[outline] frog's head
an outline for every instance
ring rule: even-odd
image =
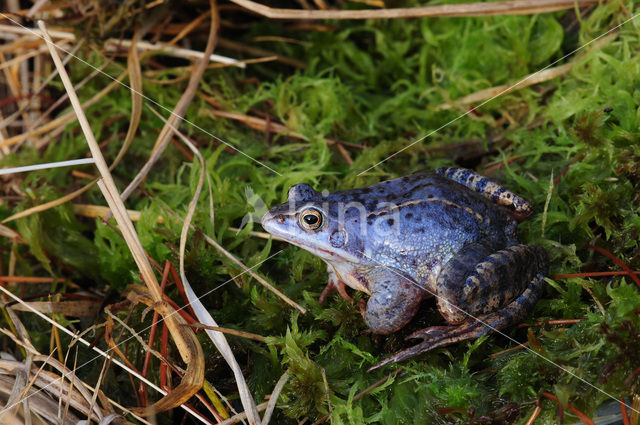
[[[345,219],[338,214],[339,207],[336,203],[331,201],[330,195],[324,195],[316,191],[309,184],[297,184],[289,189],[287,202],[268,211],[262,218],[261,223],[265,230],[277,237],[302,248],[320,257],[330,263],[346,262],[358,263],[362,257],[361,244],[358,235],[347,231],[349,226],[345,224]]]

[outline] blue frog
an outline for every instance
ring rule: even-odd
[[[307,184],[297,184],[289,190],[287,202],[270,210],[262,219],[262,226],[271,234],[317,255],[327,263],[330,281],[321,296],[321,302],[330,290],[335,289],[349,300],[345,285],[370,295],[363,312],[366,324],[374,333],[389,334],[405,326],[415,315],[422,300],[434,296],[439,311],[447,324],[413,332],[408,338],[420,338],[422,342],[393,355],[371,369],[403,360],[435,348],[477,337],[490,331],[502,329],[522,321],[532,310],[542,290],[548,263],[545,251],[540,246],[519,244],[516,224],[532,213],[532,207],[527,201],[500,185],[472,171],[458,168],[444,168],[431,173],[423,172],[361,188],[326,194],[319,193]]]

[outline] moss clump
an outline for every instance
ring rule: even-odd
[[[247,21],[242,32],[224,26],[221,34],[305,62],[304,70],[273,62],[207,71],[186,118],[244,152],[240,154],[184,123],[182,129],[199,144],[213,186],[214,224],[208,219],[208,198],[201,199],[194,224],[310,311],[306,315],[291,314],[291,308],[202,241],[199,231],[190,236],[185,263],[190,281],[221,325],[266,336],[268,345],[229,336],[258,401],[268,394],[283,372],[291,373],[273,422],[286,424],[329,415],[334,424],[449,423],[525,423],[542,391],[550,392],[589,415],[607,397],[595,387],[620,398],[637,392],[638,349],[640,290],[627,276],[551,278],[529,321],[581,319],[580,323],[505,330],[511,339],[528,342],[529,350],[503,351],[515,347],[514,341],[498,335],[437,350],[410,361],[375,389],[368,388],[401,366],[365,373],[367,367],[406,344],[399,335],[382,338],[367,333],[357,305],[330,296],[322,307],[315,301],[326,283],[323,261],[299,249],[250,235],[261,226],[251,222],[240,232],[234,230],[258,204],[247,199],[256,193],[267,207],[284,200],[289,186],[305,181],[320,190],[342,190],[445,165],[466,166],[488,174],[534,203],[536,213],[519,227],[523,242],[545,246],[551,261],[550,275],[618,269],[614,263],[588,246],[596,245],[610,252],[633,269],[640,269],[640,169],[637,164],[640,157],[640,35],[633,22],[626,23],[596,49],[595,43],[575,51],[626,20],[638,5],[625,0],[597,5],[578,18],[573,11],[530,16],[327,22],[323,31],[285,30],[279,22],[256,18]],[[139,277],[119,233],[101,222],[77,217],[68,205],[9,224],[30,242],[13,247],[6,239],[0,240],[0,267],[13,261],[20,274],[65,276],[85,287],[115,293]],[[128,201],[128,207],[143,212],[136,226],[146,251],[158,262],[175,262],[181,223],[165,210],[184,215],[200,169],[171,144],[144,184]],[[83,184],[64,170],[48,170],[14,180],[20,195],[0,203],[0,219],[67,193]],[[108,160],[114,159],[131,110],[129,91],[120,87],[87,111]],[[470,113],[455,100],[480,90],[517,81],[542,68],[570,62],[575,64],[568,73],[543,83],[504,94]],[[42,162],[82,156],[86,149],[76,125],[72,125],[42,153],[26,147],[0,160],[2,167]],[[143,58],[144,94],[164,105],[174,105],[186,86],[184,82],[161,84],[186,74],[168,62],[158,69],[159,58]],[[133,146],[113,174],[120,189],[130,181],[149,154],[162,123],[146,108]],[[277,121],[304,138],[258,131],[211,114],[211,99],[226,111]],[[232,399],[235,389],[225,365],[205,339],[209,380]],[[101,36],[114,31],[105,16],[129,16],[130,2],[115,14],[116,3],[103,6],[89,33]],[[424,315],[407,327],[406,333],[435,323],[439,317],[427,304]],[[545,400],[537,424],[555,424],[557,404]],[[88,100],[109,82],[99,75],[79,92]],[[109,390],[130,384],[111,369],[104,386]],[[91,71],[86,65],[72,60],[68,66],[77,82]],[[94,187],[76,201],[103,205],[102,194]],[[81,57],[97,67],[105,61],[101,56],[81,48]],[[110,393],[126,405],[136,403],[129,391]],[[126,64],[115,60],[104,71],[119,76]],[[342,141],[353,164],[326,139]],[[50,339],[39,334],[33,338],[46,351]],[[243,54],[223,47],[218,53],[237,57]],[[169,285],[168,295],[181,299],[174,285]],[[191,43],[198,47],[203,40],[197,31]],[[87,369],[78,371],[79,377],[93,376]],[[566,412],[566,422],[577,419]]]

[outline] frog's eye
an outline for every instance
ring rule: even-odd
[[[299,224],[303,229],[308,230],[318,230],[322,226],[323,222],[323,217],[321,212],[314,208],[310,208],[304,210],[299,216]]]

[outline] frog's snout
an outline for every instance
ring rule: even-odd
[[[268,231],[270,231],[269,225],[273,220],[274,218],[270,211],[267,211],[261,218],[261,224],[264,229]]]
[[[262,216],[261,220],[261,224],[264,229],[268,232],[273,234],[280,233],[279,230],[281,231],[287,220],[287,217],[283,214],[276,211],[275,214],[272,210],[267,212]]]

